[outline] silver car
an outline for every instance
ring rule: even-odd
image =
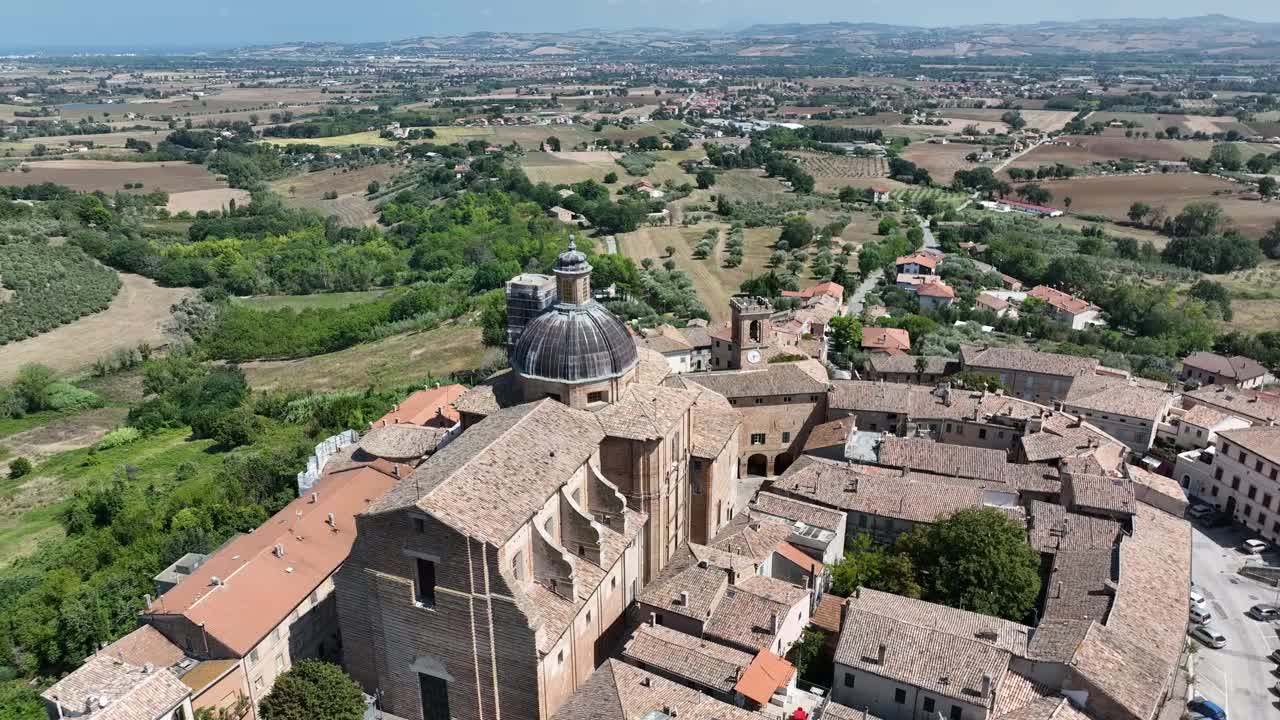
[[[1189,633],[1190,635],[1205,645],[1211,648],[1218,649],[1223,648],[1227,643],[1227,638],[1215,629],[1207,625],[1194,625]]]

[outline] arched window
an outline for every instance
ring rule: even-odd
[[[749,338],[755,342],[762,342],[762,329],[760,320],[756,320],[750,322],[749,329]]]

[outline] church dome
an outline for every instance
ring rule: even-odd
[[[549,308],[530,322],[525,328],[510,355],[510,365],[521,376],[565,383],[583,383],[621,377],[639,362],[635,343],[622,322],[597,302],[589,301],[579,305],[560,303]]]

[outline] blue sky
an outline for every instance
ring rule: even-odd
[[[1010,0],[917,0],[912,4],[883,0],[533,0],[473,0],[469,2],[445,2],[441,0],[181,0],[126,0],[109,4],[99,0],[0,0],[0,47],[171,45],[219,45],[300,40],[366,41],[483,31],[538,31],[588,27],[623,28],[640,26],[739,27],[758,22],[863,21],[923,25],[1080,19],[1098,17],[1174,17],[1221,13],[1255,20],[1280,22],[1280,2],[1267,0],[1131,0],[1123,3],[1082,0],[1052,4]]]

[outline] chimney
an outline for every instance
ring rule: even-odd
[[[144,594],[144,603],[145,607],[149,610],[152,606],[153,600],[152,596],[149,594]]]
[[[651,683],[650,682],[650,678],[647,676],[643,676],[640,681],[641,686],[645,687],[649,687]]]
[[[329,512],[327,515],[326,523],[332,527],[336,528],[335,520],[335,516],[333,512]]]
[[[686,591],[681,591],[679,595],[679,602],[681,606],[686,607],[689,605],[689,593]]]
[[[860,592],[861,588],[859,584],[858,586],[855,586],[853,594],[854,599],[859,599],[860,597]]]
[[[877,654],[877,664],[883,666],[885,663],[887,648],[885,644],[882,643],[878,645]]]
[[[311,494],[311,498],[310,503],[314,504],[318,502],[318,492],[314,492]]]
[[[273,553],[276,557],[281,558],[283,557],[285,553],[284,546],[281,544],[276,544],[273,548]]]
[[[776,635],[779,631],[779,618],[778,613],[774,612],[770,614],[771,626],[771,634]]]
[[[736,569],[731,566],[728,570],[728,584],[731,586],[736,585]]]
[[[146,662],[143,667],[143,674],[151,674],[154,670],[154,665],[150,662]]]
[[[649,613],[648,623],[650,627],[656,626],[656,613]]]
[[[211,579],[211,584],[215,586],[219,586],[223,585],[223,580],[217,576],[212,576]]]
[[[991,697],[992,683],[992,675],[984,673],[982,678],[981,697],[985,699]]]

